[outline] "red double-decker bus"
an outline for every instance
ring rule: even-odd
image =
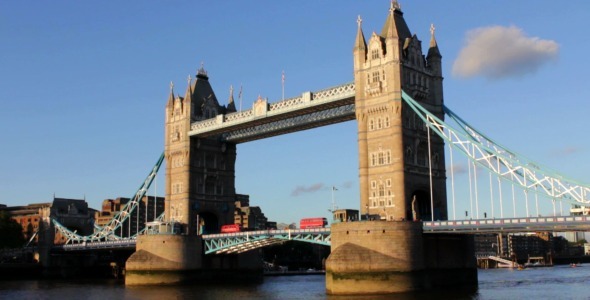
[[[241,228],[239,224],[229,224],[227,225],[222,225],[221,228],[221,233],[231,233],[240,232],[241,230]]]
[[[320,228],[324,228],[327,224],[327,219],[325,218],[304,218],[300,220],[300,229]]]

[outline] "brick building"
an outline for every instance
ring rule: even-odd
[[[51,219],[54,219],[71,230],[83,235],[91,234],[93,230],[95,210],[88,207],[88,203],[84,200],[78,199],[54,198],[52,202],[30,204],[23,206],[13,206],[9,207],[4,205],[0,207],[0,211],[5,211],[9,213],[14,220],[22,226],[25,239],[32,245],[37,245],[42,232],[45,233],[45,237],[53,240],[53,244],[63,244],[67,240],[58,232],[53,234],[53,225]]]
[[[126,237],[131,236],[144,229],[146,222],[150,222],[155,220],[164,212],[165,198],[163,197],[144,196],[138,204],[137,209],[133,210],[130,217],[123,222],[123,225],[116,230],[115,234],[122,237]],[[130,202],[130,198],[119,197],[115,199],[105,199],[102,204],[101,211],[96,211],[95,216],[96,224],[101,227],[107,225],[120,211],[124,209],[126,205]]]

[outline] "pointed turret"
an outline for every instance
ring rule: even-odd
[[[174,93],[173,89],[174,85],[172,81],[170,83],[170,92],[166,107],[167,105],[170,109],[173,105],[174,97]]]
[[[354,64],[354,69],[357,70],[361,68],[367,59],[367,46],[365,38],[363,33],[361,23],[362,25],[362,20],[360,14],[357,19],[358,28],[355,42],[353,50]]]
[[[388,16],[381,33],[382,37],[387,39],[392,38],[397,38],[403,41],[404,40],[411,37],[410,31],[403,17],[403,12],[401,11],[401,7],[397,1],[391,1],[391,5],[390,7]]]
[[[431,36],[429,48],[427,56],[427,58],[435,57],[442,58],[435,38],[434,31],[435,33],[435,28],[433,24],[432,23],[430,28]]]
[[[357,19],[357,22],[358,26],[354,49],[356,51],[365,51],[367,47],[365,38],[363,33],[361,23],[362,25],[362,20],[360,14]]]
[[[233,85],[231,85],[230,88],[230,93],[227,107],[226,112],[228,113],[235,112],[237,111],[235,106],[233,94]]]
[[[191,85],[192,79],[189,73],[187,80],[187,90],[186,90],[184,99],[186,100],[186,103],[192,103],[192,90]]]

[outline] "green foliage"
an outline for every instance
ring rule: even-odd
[[[0,214],[0,249],[11,248],[18,248],[24,246],[25,240],[23,234],[23,229],[21,225],[11,218],[9,213],[2,211]]]

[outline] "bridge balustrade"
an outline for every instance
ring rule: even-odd
[[[528,232],[551,231],[555,232],[572,231],[590,231],[590,217],[586,216],[568,216],[566,217],[536,217],[518,218],[496,219],[463,220],[431,221],[424,222],[424,232],[429,233],[440,232],[461,233],[502,232]]]

